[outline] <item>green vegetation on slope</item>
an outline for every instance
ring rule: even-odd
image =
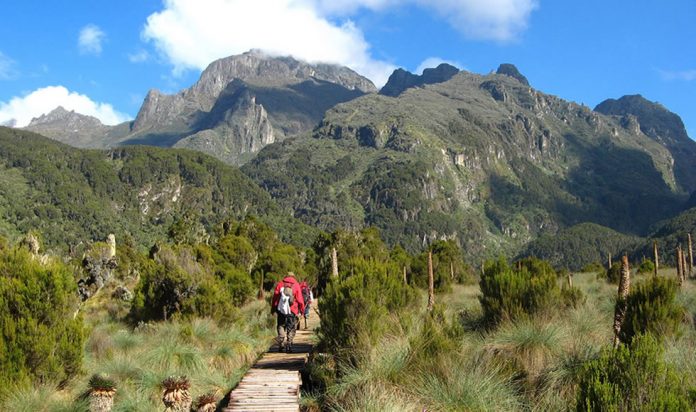
[[[172,223],[187,216],[209,230],[227,218],[239,218],[252,214],[260,216],[281,232],[284,238],[306,244],[313,236],[312,230],[290,218],[282,216],[269,196],[237,170],[203,154],[189,151],[146,147],[133,147],[114,149],[109,152],[78,150],[28,132],[0,127],[0,167],[3,177],[0,181],[0,231],[11,238],[34,229],[42,233],[46,246],[65,250],[84,242],[105,239],[109,233],[115,233],[117,237],[132,236],[138,245],[149,245],[164,237]]]

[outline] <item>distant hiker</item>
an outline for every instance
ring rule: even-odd
[[[311,287],[308,285],[307,281],[303,281],[300,285],[301,285],[301,290],[305,305],[304,314],[305,331],[307,328],[307,320],[310,314],[310,306],[313,301],[313,295]]]
[[[299,321],[300,314],[304,313],[305,305],[300,286],[293,273],[289,272],[287,276],[278,283],[275,288],[272,300],[272,311],[277,312],[277,331],[278,335],[276,339],[279,351],[285,350],[288,353],[292,352],[292,344]],[[284,343],[286,336],[288,340]]]

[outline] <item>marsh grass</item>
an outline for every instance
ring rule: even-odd
[[[91,332],[85,348],[82,374],[70,382],[68,386],[60,390],[55,386],[41,386],[34,388],[18,388],[0,401],[0,411],[87,411],[87,404],[79,399],[86,389],[89,377],[97,373],[104,374],[115,381],[117,390],[113,411],[151,411],[161,409],[161,382],[170,375],[186,375],[191,379],[193,397],[209,392],[215,392],[221,398],[234,386],[260,353],[266,350],[272,336],[266,302],[253,302],[241,309],[243,321],[221,325],[210,319],[196,319],[154,323],[132,329],[125,323],[111,321],[110,315],[104,310],[100,322],[89,325]],[[93,315],[98,315],[97,308],[89,308]]]

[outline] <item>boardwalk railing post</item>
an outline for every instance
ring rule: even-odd
[[[628,295],[630,287],[630,269],[627,255],[622,256],[622,264],[618,290],[618,297],[615,308],[614,325],[613,324],[614,334],[613,348],[617,348],[619,343],[619,336],[622,324],[624,320],[626,308],[626,299]]]
[[[434,279],[432,259],[432,251],[429,251],[428,256],[428,303],[427,310],[432,312],[434,305],[435,301],[434,292]]]

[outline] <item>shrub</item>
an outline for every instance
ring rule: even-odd
[[[673,411],[692,410],[693,406],[690,401],[687,390],[681,383],[682,379],[662,360],[663,351],[658,341],[649,334],[634,339],[630,346],[620,345],[615,351],[607,350],[602,353],[599,358],[586,363],[581,374],[576,407],[577,411]]]
[[[577,287],[565,287],[560,289],[560,298],[562,303],[564,307],[569,308],[576,308],[583,305],[586,301],[586,297],[582,290]]]
[[[495,324],[505,319],[515,319],[529,316],[553,306],[560,307],[560,289],[557,283],[556,273],[547,262],[532,258],[526,258],[518,263],[519,269],[511,269],[505,259],[501,258],[495,262],[488,262],[484,268],[484,273],[479,281],[482,294],[479,299],[483,309],[486,322],[490,324]]]
[[[630,343],[635,335],[650,333],[657,337],[674,334],[684,316],[685,309],[678,304],[676,300],[677,291],[679,287],[676,280],[659,276],[650,278],[638,284],[629,294],[626,299],[626,313],[619,336],[620,340],[625,343]]]
[[[0,389],[12,383],[28,383],[33,380],[38,382],[65,381],[79,371],[82,359],[82,349],[84,340],[82,318],[74,316],[79,304],[73,273],[62,263],[54,262],[43,264],[32,258],[28,252],[22,249],[0,250],[0,371]]]
[[[331,350],[373,343],[385,332],[388,313],[402,311],[407,305],[417,305],[419,301],[413,287],[404,285],[396,265],[360,259],[353,261],[354,275],[330,280],[319,306],[322,317],[322,325],[320,333],[322,340]],[[364,338],[368,342],[361,342]]]
[[[474,277],[471,269],[465,263],[460,249],[454,241],[435,241],[430,248],[433,255],[433,264],[434,284],[437,291],[447,291],[451,289],[451,284],[454,283],[474,282]],[[428,251],[425,251],[414,258],[411,263],[413,283],[418,286],[424,288],[428,288]]]
[[[653,273],[655,268],[654,263],[650,260],[644,259],[639,267],[637,271],[638,274]]]
[[[614,262],[610,268],[604,271],[603,276],[606,281],[613,284],[618,284],[621,274],[621,266],[622,266],[621,262]]]

